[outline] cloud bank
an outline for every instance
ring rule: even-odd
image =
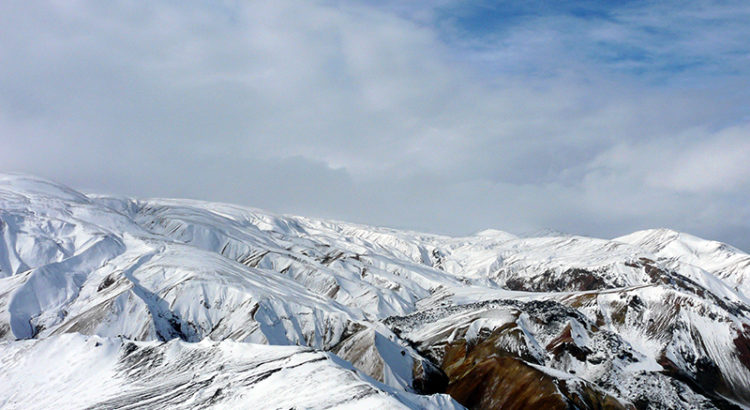
[[[584,2],[563,2],[553,7],[533,2],[454,3],[294,2],[49,1],[0,4],[0,169],[38,174],[88,191],[144,196],[174,196],[233,202],[275,211],[455,234],[495,227],[517,233],[546,228],[607,238],[648,227],[671,227],[750,249],[750,97],[746,92],[750,83],[750,7],[740,2],[649,3],[628,1],[616,7]]]

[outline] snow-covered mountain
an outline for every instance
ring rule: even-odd
[[[610,240],[555,234],[525,238],[490,229],[468,237],[450,237],[270,213],[232,205],[173,199],[137,199],[87,195],[39,178],[3,174],[0,178],[0,408],[156,408],[160,407],[295,408],[351,407],[364,408],[749,408],[750,392],[750,255],[727,245],[668,230],[643,231]]]

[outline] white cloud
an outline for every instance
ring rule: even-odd
[[[456,233],[491,227],[519,231],[545,227],[609,237],[642,227],[666,225],[732,241],[748,226],[748,175],[742,153],[747,151],[747,76],[727,75],[690,88],[659,85],[597,65],[589,47],[576,47],[575,39],[611,41],[642,47],[652,54],[717,56],[737,49],[737,32],[726,34],[731,44],[709,52],[723,37],[721,27],[709,27],[711,43],[696,43],[701,49],[687,50],[693,36],[684,34],[677,43],[648,44],[640,28],[656,25],[664,9],[645,16],[638,10],[626,10],[613,22],[542,18],[485,43],[470,56],[462,44],[443,41],[445,27],[431,24],[436,11],[380,9],[375,5],[298,2],[80,2],[10,3],[0,5],[0,162],[3,170],[20,170],[51,177],[81,188],[138,195],[184,196],[238,202],[273,210]],[[686,29],[671,16],[668,25]]]
[[[594,169],[607,169],[611,172],[624,175],[648,186],[677,192],[700,193],[708,195],[720,193],[745,192],[750,186],[750,163],[747,159],[750,152],[750,125],[746,125],[728,127],[717,131],[712,131],[701,128],[688,130],[672,138],[618,145],[601,155],[593,164]]]

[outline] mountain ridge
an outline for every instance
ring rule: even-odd
[[[750,406],[750,301],[750,255],[728,245],[669,230],[639,231],[610,240],[571,235],[520,237],[497,230],[483,230],[471,236],[455,237],[273,213],[229,204],[177,199],[136,199],[82,193],[32,176],[0,174],[0,349],[22,356],[22,340],[64,340],[66,334],[145,343],[179,340],[198,344],[206,340],[254,345],[296,345],[327,352],[335,360],[346,360],[364,383],[384,383],[376,389],[406,407],[461,406],[444,393],[449,393],[467,407],[502,407],[537,391],[546,393],[552,407],[592,408],[601,405],[629,408],[710,407],[729,408]],[[512,379],[539,376],[546,382],[522,394],[514,389]],[[227,406],[240,396],[225,397],[205,406]],[[120,347],[110,359],[122,364],[128,355]],[[483,387],[466,391],[472,380],[485,380]],[[9,408],[21,407],[21,401],[8,401]],[[11,398],[20,392],[5,390]]]

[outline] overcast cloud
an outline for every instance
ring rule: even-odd
[[[26,172],[50,178],[85,191],[140,196],[185,197],[237,203],[282,212],[453,234],[495,228],[520,233],[545,228],[609,238],[649,227],[669,227],[750,249],[750,4],[746,2],[623,2],[616,6],[590,2],[560,2],[553,6],[532,2],[344,2],[60,1],[0,2],[0,170]]]

